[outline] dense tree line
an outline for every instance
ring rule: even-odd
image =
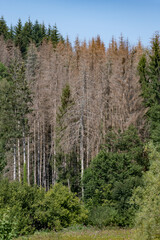
[[[77,196],[73,193],[69,192],[68,188],[61,184],[57,184],[47,192],[41,189],[36,186],[32,187],[25,184],[23,185],[17,182],[8,183],[8,180],[2,180],[0,183],[1,190],[0,195],[0,238],[3,240],[9,240],[21,235],[34,233],[37,230],[47,229],[54,230],[52,229],[58,230],[76,223],[80,224],[86,221],[87,216],[87,212],[83,205],[80,202]]]
[[[53,45],[51,41],[44,40],[42,44],[37,48],[34,43],[31,43],[27,52],[25,61],[20,58],[19,63],[23,62],[25,70],[19,81],[18,86],[26,84],[23,95],[16,87],[14,94],[17,98],[17,104],[16,108],[20,108],[21,103],[23,104],[25,111],[20,117],[15,124],[17,129],[24,128],[19,137],[15,135],[15,151],[16,153],[14,162],[8,162],[9,170],[8,174],[12,180],[15,175],[17,180],[21,179],[23,174],[22,167],[27,162],[27,172],[28,183],[35,184],[49,189],[50,184],[54,184],[58,180],[63,181],[70,189],[83,195],[83,185],[81,181],[83,177],[84,171],[89,165],[91,160],[99,151],[105,140],[106,135],[109,129],[120,130],[123,132],[132,124],[136,126],[140,134],[143,133],[145,108],[142,103],[139,80],[136,69],[140,55],[142,51],[140,44],[134,48],[130,48],[122,38],[118,45],[113,39],[107,51],[98,36],[97,39],[93,39],[88,45],[85,42],[81,43],[77,39],[73,48],[68,40],[58,43],[56,49]],[[12,62],[8,64],[8,71],[9,73],[12,65],[16,66],[14,56]],[[25,127],[18,126],[21,122],[25,122]],[[22,99],[18,98],[19,92]],[[8,44],[2,40],[5,46]],[[14,81],[18,81],[16,76]],[[13,167],[15,161],[17,165]],[[2,59],[0,60],[7,65]]]
[[[73,47],[67,37],[65,41],[56,28],[46,27],[37,21],[34,25],[29,19],[23,26],[19,19],[17,26],[9,29],[2,17],[0,23],[0,134],[0,166],[1,176],[30,185],[35,185],[48,191],[56,182],[60,182],[67,186],[70,192],[74,192],[83,199],[89,210],[89,216],[88,223],[97,225],[93,220],[97,218],[96,214],[107,213],[108,219],[105,214],[98,221],[105,225],[111,224],[126,225],[130,224],[133,218],[135,210],[130,202],[134,188],[143,185],[143,175],[150,167],[150,158],[145,150],[145,143],[152,139],[158,150],[159,138],[159,97],[160,42],[158,33],[152,38],[151,49],[144,49],[140,42],[133,47],[121,37],[118,42],[113,38],[107,49],[99,36],[89,42],[80,42],[77,37]]]
[[[52,42],[53,46],[57,46],[56,45],[59,41],[63,41],[63,38],[59,32],[56,25],[52,27],[49,25],[47,28],[44,23],[40,24],[37,19],[33,24],[29,18],[24,24],[23,26],[21,19],[19,19],[17,25],[15,26],[8,27],[3,17],[3,15],[0,19],[0,36],[3,36],[4,39],[9,42],[11,41],[14,42],[15,46],[18,46],[21,52],[23,57],[26,55],[28,47],[32,41],[37,47],[41,45],[41,44],[44,39],[49,40]]]

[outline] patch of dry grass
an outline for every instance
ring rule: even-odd
[[[133,236],[134,230],[124,229],[114,229],[104,230],[86,229],[88,230],[70,231],[72,230],[59,232],[58,233],[54,232],[46,233],[37,233],[32,236],[23,238],[18,238],[18,240],[133,240]]]

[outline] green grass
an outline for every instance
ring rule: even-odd
[[[89,229],[78,229],[80,230],[73,229],[69,229],[58,232],[52,232],[48,233],[42,232],[36,233],[32,236],[28,237],[21,237],[16,240],[133,240],[133,236],[134,230],[126,229],[112,229],[100,230],[96,230],[91,228]]]

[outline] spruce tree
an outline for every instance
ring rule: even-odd
[[[25,137],[29,131],[28,125],[28,121],[27,117],[31,107],[31,96],[25,76],[25,71],[24,64],[14,61],[7,70],[4,65],[0,64],[0,148],[2,148],[1,155],[1,163],[4,162],[4,156],[8,151],[13,153],[14,159],[14,175],[13,179],[16,180],[16,154],[15,156],[17,139],[23,139],[23,147],[24,159],[25,161]],[[24,179],[25,177],[26,169],[26,165],[24,160]],[[0,164],[0,166],[4,167],[4,164]],[[23,180],[26,182],[26,179]]]
[[[37,19],[35,23],[33,26],[32,30],[33,32],[32,33],[33,37],[33,41],[36,45],[37,47],[40,46],[41,43],[44,36],[43,35],[41,30],[41,26],[38,22]]]
[[[14,30],[12,24],[9,29],[9,39],[14,40]]]
[[[54,47],[56,47],[57,43],[60,41],[61,37],[56,25],[54,26],[53,27],[51,31],[51,35],[50,38],[52,42]]]
[[[7,121],[8,119],[6,115],[6,112],[9,106],[8,96],[9,92],[9,81],[8,83],[9,75],[7,69],[1,62],[0,65],[0,173],[1,173],[6,164],[5,157],[6,147],[7,141],[9,137],[9,126],[7,125],[8,121]]]
[[[79,180],[80,165],[77,160],[77,155],[76,150],[72,148],[73,149],[68,148],[68,143],[64,144],[64,138],[68,141],[71,136],[69,135],[71,134],[69,129],[68,128],[68,124],[71,122],[68,122],[69,117],[71,113],[72,106],[74,105],[74,102],[71,96],[70,85],[66,84],[62,91],[61,99],[61,103],[57,116],[57,124],[56,133],[57,139],[56,143],[57,151],[57,156],[56,156],[58,172],[59,181],[63,182],[63,184],[68,185],[69,189],[70,189],[75,192],[79,192],[80,191],[79,187],[79,183],[80,179]]]
[[[22,24],[21,19],[19,19],[17,25],[15,27],[15,45],[18,46],[22,53],[23,47],[22,48],[23,45],[22,32],[23,28]]]
[[[3,39],[8,39],[9,36],[8,29],[6,22],[3,17],[3,15],[0,19],[0,35],[1,35],[5,38]]]
[[[25,76],[25,68],[23,63],[14,62],[10,67],[10,71],[12,83],[11,92],[14,99],[14,103],[12,107],[14,112],[13,111],[15,122],[15,136],[18,138],[22,138],[23,140],[23,170],[24,168],[23,174],[24,172],[23,182],[25,183],[27,182],[26,157],[26,135],[27,137],[29,131],[28,124],[28,119],[27,117],[30,111],[31,103],[31,94]]]
[[[147,56],[145,55],[142,56],[139,63],[138,68],[140,79],[141,86],[142,90],[142,96],[144,100],[144,104],[148,109],[147,113],[147,117],[149,125],[149,132],[150,138],[155,142],[153,143],[159,144],[160,142],[160,138],[159,134],[160,128],[160,38],[158,33],[156,33],[152,40],[151,52],[148,57],[148,62],[147,60]]]
[[[148,76],[148,66],[147,59],[145,54],[143,54],[139,62],[138,66],[138,70],[140,78],[140,82],[142,91],[142,95],[143,97],[145,106],[148,107],[152,105],[152,95],[150,91],[153,89],[150,88],[150,84]]]
[[[33,41],[33,27],[31,22],[30,19],[25,23],[25,24],[22,31],[22,42],[21,51],[24,57],[26,55],[28,47],[31,41]]]

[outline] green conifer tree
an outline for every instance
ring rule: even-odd
[[[14,30],[12,25],[11,24],[9,31],[9,39],[14,40]]]
[[[60,41],[61,37],[56,25],[52,27],[54,28],[51,29],[51,36],[50,37],[54,47],[56,47],[57,43]]]
[[[1,173],[6,163],[5,159],[6,145],[9,135],[9,126],[7,126],[8,121],[7,121],[8,119],[6,115],[6,112],[9,106],[8,96],[9,92],[9,82],[8,84],[9,75],[6,67],[1,63],[0,64],[0,173]]]
[[[30,22],[30,18],[25,24],[22,30],[22,42],[21,51],[24,57],[26,55],[28,47],[31,41],[33,41],[33,25],[31,21]]]
[[[158,33],[156,33],[152,40],[152,44],[151,53],[149,57],[147,62],[147,56],[143,55],[139,63],[138,69],[140,77],[140,81],[142,89],[142,94],[146,108],[148,108],[147,116],[150,128],[149,131],[150,137],[154,142],[155,143],[159,144],[160,142],[160,138],[159,134],[160,128],[160,38]]]
[[[24,168],[23,177],[23,182],[26,183],[27,181],[26,159],[25,155],[26,155],[25,151],[26,151],[25,141],[26,135],[27,135],[29,131],[28,120],[27,116],[30,111],[32,99],[31,98],[31,94],[25,76],[25,70],[24,63],[21,63],[15,62],[10,66],[9,70],[11,75],[11,79],[12,83],[11,88],[12,105],[14,120],[14,126],[15,136],[18,138],[22,137],[23,141],[23,170]]]
[[[4,39],[8,39],[9,36],[8,29],[7,25],[3,17],[3,15],[0,19],[0,35],[3,35]]]
[[[25,137],[28,133],[29,129],[27,116],[30,111],[31,105],[31,96],[29,88],[27,82],[25,78],[25,71],[24,64],[14,61],[7,70],[4,65],[0,64],[0,148],[2,148],[0,166],[4,166],[4,160],[4,156],[7,151],[13,152],[12,149],[16,150],[16,145],[17,139],[22,138],[23,140],[23,153],[25,146]],[[16,176],[16,164],[14,161],[14,181]],[[26,165],[24,161],[24,182],[26,182],[25,176],[26,170]]]
[[[42,24],[41,25],[41,33],[42,41],[46,36],[46,28],[44,23]]]
[[[56,137],[57,135],[56,144],[57,151],[56,160],[57,164],[59,181],[61,181],[63,184],[68,185],[69,189],[70,189],[75,192],[79,192],[80,191],[79,187],[80,177],[80,165],[77,158],[76,148],[72,149],[66,147],[63,142],[65,138],[70,138],[70,131],[68,127],[69,124],[71,124],[68,120],[71,113],[70,110],[71,110],[74,103],[73,98],[72,100],[70,88],[68,84],[62,89],[61,102],[57,116],[57,122]]]
[[[33,32],[32,34],[33,36],[33,41],[36,45],[37,47],[40,46],[41,43],[44,36],[42,35],[41,26],[38,22],[37,19],[34,25],[33,26],[33,30],[32,28]]]
[[[22,24],[21,19],[19,19],[17,25],[15,27],[15,45],[19,47],[22,52],[23,41],[22,36],[23,25],[22,27]]]

